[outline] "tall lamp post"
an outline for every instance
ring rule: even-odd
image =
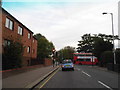
[[[114,60],[114,64],[116,64],[115,52],[115,48],[114,37],[114,32],[113,19],[113,13],[102,12],[104,13],[101,14],[105,15],[103,14],[110,14],[111,15],[112,27],[113,40],[113,48]]]

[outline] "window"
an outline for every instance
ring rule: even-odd
[[[30,39],[31,35],[30,37],[30,33],[28,33],[28,39]]]
[[[6,23],[5,25],[8,29],[9,25],[9,20],[10,19],[6,18]]]
[[[90,62],[91,59],[86,59],[86,61]]]
[[[62,64],[71,63],[73,62],[70,60],[67,61],[63,61]]]
[[[19,26],[18,27],[18,34],[23,35],[23,28]]]
[[[33,38],[33,44],[35,42]]]
[[[27,51],[27,53],[30,53],[30,46],[28,46]]]
[[[13,21],[9,20],[11,19],[6,18],[6,22],[5,26],[11,30],[13,30]]]
[[[9,41],[11,40],[4,40],[4,46],[9,46],[11,42]]]
[[[77,61],[84,61],[84,59],[77,59]]]

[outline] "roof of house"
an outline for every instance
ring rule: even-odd
[[[14,19],[24,27],[30,32],[33,34],[33,32],[23,24],[13,16],[7,11],[3,8],[2,7],[2,11],[3,11],[13,18]]]

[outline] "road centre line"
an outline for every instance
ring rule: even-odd
[[[107,85],[100,81],[97,82],[101,84],[102,84],[102,85],[111,90],[114,90],[111,88]]]
[[[90,77],[92,76],[88,74],[87,73],[83,71],[81,72]]]
[[[53,73],[41,86],[38,88],[41,88],[53,77],[59,70],[59,69]]]

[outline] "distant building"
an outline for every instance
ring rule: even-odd
[[[4,9],[2,7],[2,53],[4,53],[3,49],[6,44],[8,44],[9,45],[11,41],[15,41],[21,43],[22,43],[25,48],[24,47],[23,58],[23,66],[26,66],[31,65],[32,60],[36,59],[37,57],[37,40],[36,40],[34,36],[33,38],[33,32],[30,30],[24,25],[9,13]]]

